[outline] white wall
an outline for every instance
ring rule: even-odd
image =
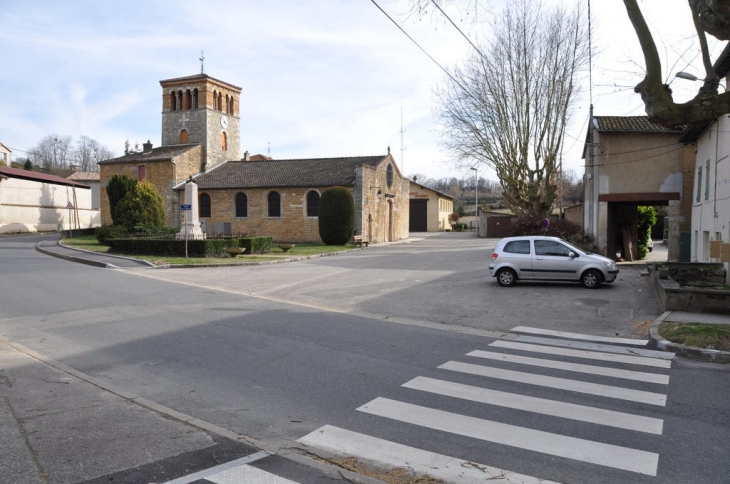
[[[692,195],[692,236],[691,257],[693,261],[710,261],[709,252],[709,241],[720,240],[726,243],[730,242],[730,115],[722,115],[698,139]]]
[[[52,231],[96,227],[100,225],[100,214],[98,210],[93,210],[91,189],[54,184],[14,178],[1,178],[0,183],[0,233],[21,232]],[[67,208],[69,201],[78,210],[72,211]],[[71,225],[72,217],[78,217],[78,224]]]

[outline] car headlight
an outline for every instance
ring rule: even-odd
[[[615,262],[611,261],[606,261],[604,263],[608,269],[614,269],[616,266]]]

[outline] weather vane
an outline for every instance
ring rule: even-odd
[[[204,52],[205,51],[201,50],[201,56],[199,59],[201,63],[201,74],[204,74]]]

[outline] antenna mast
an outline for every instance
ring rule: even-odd
[[[404,146],[404,135],[405,131],[403,127],[403,109],[401,105],[401,127],[400,131],[401,139],[401,170],[403,171],[403,175],[405,175],[404,160],[404,152],[406,148]]]

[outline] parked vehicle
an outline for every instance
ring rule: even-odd
[[[501,240],[492,253],[489,271],[491,277],[496,277],[500,286],[511,286],[520,280],[545,280],[581,282],[584,287],[593,289],[604,283],[611,283],[615,281],[619,271],[614,261],[605,257],[580,250],[560,238],[544,236],[522,236],[520,237],[508,237]]]

